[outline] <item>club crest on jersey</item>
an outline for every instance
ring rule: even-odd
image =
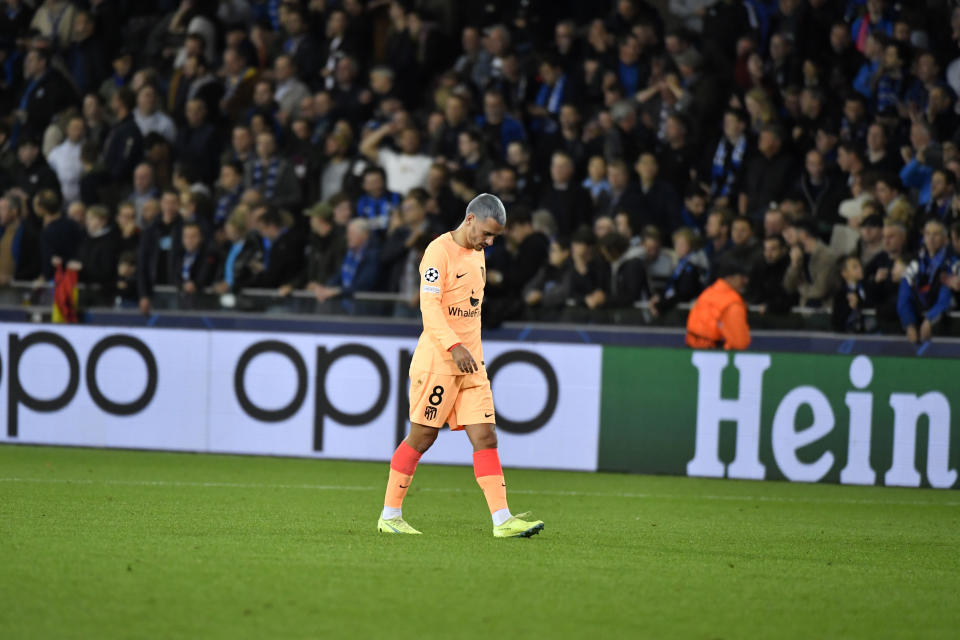
[[[432,283],[437,281],[439,278],[439,272],[436,268],[430,267],[424,272],[424,279],[428,282]]]
[[[435,420],[437,413],[437,408],[433,406],[427,406],[425,409],[424,415],[427,420]]]

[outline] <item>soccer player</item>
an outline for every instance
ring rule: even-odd
[[[424,327],[410,365],[410,432],[392,456],[383,510],[377,528],[382,533],[421,534],[403,520],[401,507],[419,460],[434,442],[446,422],[452,430],[465,430],[474,450],[473,457],[474,473],[491,511],[494,537],[530,537],[544,528],[544,522],[523,520],[528,514],[510,515],[506,497],[506,487],[497,449],[493,397],[482,354],[480,312],[486,278],[484,251],[503,232],[506,221],[505,205],[495,196],[481,193],[468,204],[464,220],[457,229],[442,235],[429,244],[420,265],[421,281],[420,301]]]

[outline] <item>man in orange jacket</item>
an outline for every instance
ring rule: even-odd
[[[687,322],[686,345],[696,349],[710,349],[722,347],[726,349],[746,349],[751,341],[747,319],[747,310],[742,295],[746,288],[749,278],[743,265],[728,263],[720,265],[719,276],[715,283],[703,291],[697,299],[688,316]]]

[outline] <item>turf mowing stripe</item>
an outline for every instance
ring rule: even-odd
[[[960,506],[960,501],[931,502],[925,501],[843,499],[797,498],[762,496],[713,495],[707,494],[695,496],[664,494],[612,492],[595,492],[511,489],[510,494],[557,496],[644,499],[667,500],[673,499],[719,501],[752,501],[782,503],[803,503],[916,506]],[[236,483],[224,482],[156,481],[72,479],[0,477],[0,482],[17,483],[40,483],[94,485],[217,488],[273,489],[288,489],[330,491],[382,491],[382,487],[376,486]],[[426,492],[467,493],[465,489],[426,487],[417,490]]]

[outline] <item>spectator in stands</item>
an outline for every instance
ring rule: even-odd
[[[634,166],[641,150],[648,142],[646,135],[639,122],[634,103],[627,100],[620,100],[610,107],[610,116],[614,125],[606,134],[604,145],[604,154],[611,166],[614,160],[621,160],[629,166]]]
[[[828,237],[834,225],[843,223],[843,219],[839,214],[839,206],[847,191],[839,176],[828,170],[823,156],[820,151],[813,149],[806,153],[804,169],[794,190],[796,194],[802,198],[817,224],[818,232],[824,237]]]
[[[648,288],[650,292],[662,293],[666,288],[676,262],[673,252],[664,250],[662,246],[661,234],[658,228],[652,224],[643,228],[641,236],[641,246],[643,250],[643,258],[648,280]]]
[[[882,251],[883,247],[882,231],[884,226],[884,221],[882,216],[878,213],[872,213],[869,215],[864,216],[860,223],[859,228],[860,238],[857,249],[857,255],[862,265],[870,263],[876,255]]]
[[[610,200],[611,188],[607,175],[607,166],[603,156],[598,155],[590,158],[587,167],[587,176],[581,185],[589,192],[595,208],[599,208],[601,202],[606,202]]]
[[[201,227],[195,222],[185,222],[181,228],[181,239],[180,246],[174,257],[173,266],[174,285],[178,287],[183,293],[190,295],[201,293],[212,284],[217,266],[216,255],[209,249]]]
[[[551,310],[557,310],[566,305],[570,295],[570,287],[573,270],[573,262],[571,258],[570,243],[566,238],[555,238],[551,243],[547,262],[527,284],[524,288],[523,294],[525,303],[530,307],[536,307]]]
[[[716,145],[710,169],[709,195],[714,198],[718,198],[727,206],[733,206],[742,190],[747,165],[751,151],[746,133],[748,124],[747,115],[743,110],[731,108],[724,113],[722,134]]]
[[[83,117],[77,114],[69,119],[66,131],[66,139],[51,151],[48,157],[48,163],[56,174],[65,201],[69,202],[80,199],[80,182],[83,171],[81,159],[81,149],[85,134],[85,127]]]
[[[235,122],[239,121],[241,117],[252,105],[253,93],[258,77],[258,72],[256,68],[251,66],[246,54],[241,47],[229,47],[224,51],[223,60],[224,94],[220,103],[220,110],[230,121]]]
[[[679,99],[676,106],[677,110],[690,118],[706,131],[713,131],[718,123],[724,106],[714,98],[720,93],[720,83],[715,75],[704,62],[703,58],[697,50],[692,47],[673,57],[681,77],[677,86],[671,89],[675,93],[679,92]]]
[[[176,147],[177,156],[180,163],[205,183],[209,184],[214,182],[218,174],[216,165],[209,159],[219,157],[221,148],[219,136],[214,125],[208,122],[207,106],[203,100],[198,98],[193,98],[187,101],[185,113],[187,123],[181,129],[177,138]]]
[[[162,194],[160,204],[160,214],[142,233],[137,262],[139,306],[142,313],[147,314],[152,310],[152,298],[155,286],[173,284],[174,237],[180,229],[180,196],[175,190],[167,190]]]
[[[743,295],[749,282],[749,276],[739,264],[730,261],[721,267],[716,282],[702,292],[694,304],[687,318],[686,344],[693,349],[707,349],[722,348],[728,350],[745,350],[750,344],[750,334],[747,318],[747,310]]]
[[[294,210],[301,199],[300,186],[293,168],[289,161],[277,153],[275,134],[269,131],[261,131],[256,138],[256,156],[247,162],[245,169],[245,189],[257,189],[270,204],[282,209]]]
[[[517,180],[517,187],[521,200],[536,201],[541,189],[541,177],[539,172],[535,171],[531,159],[530,147],[524,142],[514,141],[507,148],[507,163],[515,169]]]
[[[219,264],[214,286],[214,290],[222,294],[231,291],[237,291],[244,287],[254,276],[251,266],[253,262],[262,263],[263,251],[259,235],[248,232],[245,205],[239,205],[223,223],[223,232],[225,240],[221,249],[222,260]],[[286,295],[281,288],[280,293]]]
[[[815,225],[809,218],[792,222],[792,228],[795,238],[795,243],[790,249],[790,265],[784,277],[783,286],[790,293],[798,292],[801,306],[819,307],[831,300],[837,284],[836,277],[838,258],[835,253],[821,241],[817,235]]]
[[[889,322],[897,320],[897,305],[899,290],[899,281],[893,277],[894,262],[903,257],[907,241],[907,230],[901,223],[888,219],[884,224],[882,232],[882,249],[864,266],[864,289],[868,306],[876,309],[878,319]]]
[[[147,202],[156,199],[161,195],[156,186],[153,167],[148,163],[144,162],[137,165],[134,170],[132,184],[132,189],[125,198],[135,206],[136,218],[138,224],[143,225],[144,221],[143,209]]]
[[[215,196],[215,206],[213,220],[215,229],[220,229],[231,215],[240,202],[243,189],[243,167],[239,162],[229,161],[221,164],[220,175]]]
[[[928,200],[917,212],[916,219],[919,221],[934,217],[945,221],[954,217],[953,207],[956,191],[956,177],[950,170],[943,168],[937,168],[931,172],[930,183],[930,192]]]
[[[343,190],[345,181],[351,166],[351,161],[348,156],[351,140],[351,135],[348,127],[328,133],[324,140],[325,159],[326,163],[320,177],[320,188],[321,200],[328,201]]]
[[[676,263],[667,280],[662,293],[655,293],[650,300],[650,311],[656,316],[665,313],[680,303],[688,302],[696,298],[702,290],[704,259],[702,253],[694,250],[697,241],[697,237],[691,228],[682,227],[673,232],[673,245],[676,258]]]
[[[508,214],[507,223],[504,235],[504,241],[498,242],[490,252],[487,262],[487,301],[494,306],[497,300],[512,300],[520,298],[525,287],[535,276],[548,257],[550,241],[544,234],[534,230],[531,214],[521,209]]]
[[[86,207],[81,201],[76,201],[66,205],[66,217],[72,220],[82,228],[85,228],[86,222]]]
[[[250,128],[244,125],[239,125],[232,128],[230,146],[226,149],[221,158],[221,164],[227,162],[238,162],[244,167],[255,159],[255,153],[252,134]]]
[[[515,169],[509,165],[502,164],[495,167],[490,176],[490,192],[500,198],[506,208],[511,211],[513,207],[519,206],[528,209],[532,207],[533,203],[529,202],[522,194],[518,193],[516,173]],[[548,214],[552,219],[552,214],[548,211],[540,209]],[[551,222],[555,228],[555,222]]]
[[[798,178],[797,162],[783,147],[784,140],[782,131],[777,125],[767,125],[760,131],[758,143],[758,153],[748,162],[744,183],[744,192],[740,195],[739,206],[740,213],[747,215],[756,220],[762,217],[770,202],[779,201]]]
[[[136,307],[138,302],[137,283],[137,256],[135,252],[130,251],[126,251],[119,256],[116,276],[115,281],[116,303],[118,307]]]
[[[46,0],[40,4],[29,25],[45,38],[49,40],[51,49],[57,51],[67,47],[74,37],[75,22],[78,11],[77,7],[66,0]]]
[[[610,270],[604,276],[604,286],[598,288],[585,297],[586,306],[591,309],[605,308],[610,309],[623,309],[633,307],[635,303],[647,300],[650,296],[648,281],[641,247],[630,248],[628,239],[614,231],[599,238],[600,251]]]
[[[471,186],[477,191],[489,188],[489,177],[494,165],[492,161],[486,154],[480,134],[476,130],[468,129],[460,133],[458,141],[458,156],[457,165],[460,170],[468,172],[472,177]]]
[[[282,124],[288,124],[299,115],[299,110],[302,100],[311,95],[309,89],[297,76],[297,68],[292,58],[285,53],[276,57],[273,67],[274,77],[276,83],[273,98],[278,106],[277,119]]]
[[[305,267],[296,281],[298,287],[307,289],[315,294],[318,288],[325,286],[340,271],[347,249],[345,228],[334,221],[334,207],[327,203],[319,203],[306,212],[310,222],[310,230],[305,251]]]
[[[902,184],[897,176],[892,174],[882,174],[877,177],[875,184],[875,194],[877,199],[884,207],[887,215],[903,223],[909,227],[914,217],[914,208],[903,192]]]
[[[730,240],[731,244],[730,253],[730,259],[742,264],[749,275],[760,265],[762,258],[762,248],[754,236],[754,224],[747,216],[736,216],[731,223]]]
[[[386,176],[384,170],[378,166],[370,166],[363,170],[362,179],[362,185],[363,193],[356,203],[356,216],[368,220],[370,232],[381,236],[388,226],[391,210],[400,207],[400,195],[386,189]]]
[[[625,211],[631,214],[638,212],[641,205],[639,197],[630,183],[630,174],[626,163],[621,160],[615,160],[607,164],[607,175],[610,186],[609,198],[600,198],[596,208],[596,215],[612,217],[618,212]]]
[[[277,288],[295,283],[302,268],[304,256],[304,237],[292,228],[283,213],[273,206],[267,206],[257,220],[258,230],[264,241],[263,263],[252,262],[249,267],[254,274],[248,285],[254,288]],[[283,290],[290,291],[289,286]]]
[[[65,265],[76,258],[78,249],[83,238],[83,231],[81,227],[61,213],[62,202],[57,193],[49,189],[43,189],[33,199],[33,206],[35,213],[43,220],[43,229],[40,236],[40,252],[43,277],[48,281],[54,277],[54,259]]]
[[[466,101],[460,96],[456,94],[448,96],[438,125],[431,129],[432,136],[431,153],[434,157],[439,156],[446,160],[454,160],[458,155],[459,135],[468,128],[467,116],[468,112]]]
[[[143,155],[143,136],[133,116],[133,111],[136,100],[135,94],[128,87],[121,87],[112,95],[111,108],[115,117],[115,123],[109,132],[104,145],[103,162],[115,183],[125,183],[130,179],[135,167],[140,161]]]
[[[754,271],[750,276],[750,287],[748,291],[747,299],[750,303],[760,306],[760,313],[779,314],[785,314],[798,303],[799,298],[797,294],[786,291],[783,284],[785,275],[790,265],[790,261],[787,244],[782,235],[766,235],[763,245],[763,262],[757,265]]]
[[[4,187],[16,187],[23,191],[28,198],[32,198],[37,192],[43,189],[50,189],[56,192],[60,191],[60,184],[56,174],[40,153],[40,146],[38,140],[31,136],[23,136],[19,141],[17,152],[17,162],[13,168],[9,183]],[[4,176],[0,176],[0,181],[4,180]]]
[[[141,228],[136,219],[136,209],[133,203],[126,201],[118,206],[115,222],[119,236],[120,247],[119,252],[133,251],[136,255],[140,242]],[[160,214],[160,202],[157,198],[146,202],[143,209],[145,214],[143,226],[150,225]]]
[[[143,137],[155,132],[161,135],[171,144],[176,143],[177,129],[172,118],[160,110],[159,102],[156,88],[149,84],[144,86],[137,92],[136,105],[133,115],[140,132]]]
[[[640,229],[651,225],[663,230],[672,228],[675,214],[680,208],[679,198],[671,185],[666,181],[659,177],[659,166],[655,155],[651,152],[642,152],[638,158],[636,169],[639,179],[638,189],[635,194],[639,204],[638,209],[631,211],[633,228]]]
[[[706,214],[707,210],[708,196],[707,192],[702,185],[691,182],[685,191],[683,197],[683,205],[679,212],[679,216],[672,221],[674,228],[690,228],[696,236],[704,236],[708,216]]]
[[[34,136],[40,136],[57,113],[70,106],[78,105],[79,101],[69,82],[58,69],[51,65],[51,50],[41,47],[33,47],[25,55],[22,68],[24,87],[13,115],[21,133]]]
[[[373,234],[368,219],[356,218],[348,224],[346,232],[346,252],[340,268],[326,285],[319,285],[313,289],[317,299],[321,302],[337,297],[351,298],[357,291],[372,291],[377,287],[379,268],[379,250],[372,238]]]
[[[400,291],[402,283],[413,274],[417,274],[419,261],[413,259],[422,251],[419,247],[423,246],[437,236],[441,231],[432,227],[423,205],[423,197],[414,191],[403,199],[399,208],[393,211],[385,240],[379,253],[381,280],[386,291]]]
[[[360,152],[384,169],[388,191],[406,195],[411,189],[425,186],[430,168],[433,163],[432,158],[420,152],[420,136],[418,130],[412,127],[404,127],[399,119],[395,118],[365,136],[360,146]],[[392,139],[398,150],[383,144],[388,137]],[[334,140],[339,145],[334,151],[334,158],[340,151],[340,141]]]
[[[708,214],[705,229],[706,243],[703,250],[710,266],[710,271],[713,272],[718,264],[726,259],[727,254],[731,252],[733,247],[730,235],[733,218],[729,211],[722,209],[715,209]]]
[[[932,218],[923,226],[923,242],[918,257],[910,262],[899,286],[897,311],[909,342],[913,343],[930,341],[934,327],[944,319],[951,303],[951,290],[941,282],[952,276],[960,275],[960,262],[948,245],[947,230],[941,221]]]
[[[897,108],[903,99],[907,87],[904,68],[906,61],[906,44],[894,41],[888,41],[884,48],[878,76],[872,79],[875,87],[874,106],[875,113],[881,113],[890,108]]]
[[[503,96],[497,89],[489,89],[483,95],[483,114],[478,116],[476,123],[482,132],[489,156],[499,160],[506,160],[506,150],[511,142],[523,140],[526,136],[523,126],[520,122],[507,113],[507,107]]]
[[[121,243],[121,237],[116,227],[111,223],[109,212],[104,206],[95,205],[86,210],[86,234],[77,251],[77,259],[82,265],[79,276],[79,280],[89,285],[98,285],[97,299],[109,304],[113,298],[116,272]]]
[[[556,151],[551,158],[550,171],[550,184],[543,189],[538,206],[551,212],[560,235],[569,237],[575,230],[591,221],[592,204],[589,193],[574,180],[574,163],[569,154],[564,151]]]
[[[886,132],[881,124],[876,123],[870,125],[867,131],[866,146],[866,168],[877,173],[888,173],[897,171],[899,168],[899,163],[895,157],[889,152]]]
[[[864,329],[864,319],[863,310],[867,303],[863,280],[863,268],[859,258],[855,256],[847,256],[840,259],[841,263],[840,275],[841,281],[840,286],[834,297],[832,308],[832,329],[839,333],[862,333]]]
[[[308,29],[309,25],[302,9],[294,5],[287,10],[286,19],[283,25],[288,38],[283,42],[283,52],[290,57],[301,80],[307,81],[320,66],[322,54],[322,45]]]
[[[676,194],[684,193],[694,171],[699,162],[699,147],[688,137],[689,122],[683,115],[676,113],[670,113],[666,118],[663,141],[657,145],[657,161],[663,177],[673,188]]]

